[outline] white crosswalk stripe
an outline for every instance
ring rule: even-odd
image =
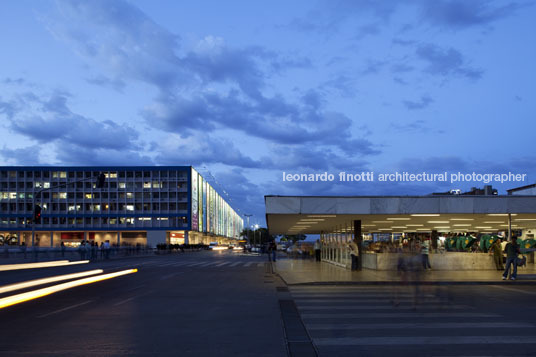
[[[141,263],[126,263],[118,264],[108,267],[111,269],[115,269],[133,266],[151,267],[168,268],[177,268],[181,267],[186,268],[218,268],[222,267],[229,268],[251,268],[264,266],[264,263],[258,263],[255,261],[238,261],[232,260],[224,261],[217,259],[219,260],[205,260],[199,261],[189,260],[185,261],[169,260],[146,261]]]
[[[416,350],[424,345],[471,345],[494,353],[492,344],[536,344],[535,323],[520,321],[514,316],[507,318],[499,313],[480,311],[474,306],[456,303],[448,299],[445,288],[437,287],[423,287],[419,290],[409,286],[392,288],[379,286],[290,286],[289,290],[312,341],[320,350],[320,355],[337,355],[337,350],[350,347],[355,348],[355,355],[365,354],[374,345],[375,355],[381,355],[381,350],[390,351],[394,348],[411,348]],[[476,356],[482,356],[481,350]]]

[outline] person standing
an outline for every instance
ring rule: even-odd
[[[66,247],[63,241],[62,241],[60,246],[62,258],[65,257],[65,253]]]
[[[356,271],[358,268],[358,247],[355,241],[353,240],[352,239],[348,245],[348,249],[350,250],[351,260],[351,269],[352,271]]]
[[[315,256],[317,262],[320,262],[321,260],[321,243],[319,239],[318,238],[314,244]]]
[[[430,243],[429,239],[425,239],[422,245],[421,250],[421,255],[423,268],[426,270],[427,269],[431,269],[431,266],[429,260],[429,255]]]
[[[275,242],[276,241],[271,241],[268,246],[268,256],[270,261],[276,262],[276,258],[277,246]]]
[[[489,254],[492,255],[496,266],[496,269],[501,271],[504,270],[503,262],[503,258],[501,246],[501,239],[496,239],[498,240],[494,241],[490,247]]]
[[[515,235],[511,238],[511,242],[507,243],[505,247],[505,251],[507,255],[506,260],[506,267],[501,280],[506,280],[510,270],[510,265],[514,264],[513,265],[513,271],[510,277],[510,280],[515,280],[517,276],[517,257],[520,252],[519,246],[517,243],[517,238]]]

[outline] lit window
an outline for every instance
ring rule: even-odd
[[[132,192],[127,192],[126,195],[127,199],[132,199],[134,196]]]
[[[117,224],[117,219],[115,218],[110,218],[109,223],[110,225],[114,225]]]
[[[153,188],[161,188],[161,183],[158,181],[153,181]]]
[[[151,188],[151,182],[144,182],[144,184],[143,188]]]
[[[134,211],[134,205],[126,205],[126,210],[129,211]]]
[[[89,193],[86,193],[85,196],[86,199],[92,199],[93,198],[93,194]]]
[[[75,206],[73,205],[69,205],[68,207],[68,211],[75,211]]]
[[[168,220],[168,217],[158,217],[157,220],[166,221]]]
[[[7,192],[4,192],[0,193],[0,198],[4,199],[8,199],[9,197],[9,193]]]
[[[138,220],[143,221],[150,221],[151,219],[151,217],[139,217]]]
[[[65,192],[60,192],[59,194],[59,198],[62,199],[67,199],[67,193]]]
[[[67,173],[65,172],[60,172],[60,178],[66,178],[67,177]]]
[[[25,194],[23,193],[19,193],[19,199],[24,199],[25,198]]]
[[[93,205],[93,210],[96,211],[100,211],[101,209],[101,205],[99,204],[95,205]]]
[[[43,186],[41,182],[35,182],[34,185],[35,188],[42,188],[42,186]]]
[[[10,192],[9,195],[9,199],[16,199],[17,195],[17,193],[15,192]]]
[[[128,225],[133,225],[134,223],[134,218],[128,218],[127,217],[126,222]]]
[[[125,189],[126,187],[126,183],[124,182],[119,182],[118,185],[119,189]]]
[[[50,182],[44,182],[43,185],[44,188],[50,188]]]
[[[110,172],[108,175],[107,173],[107,177],[110,178],[117,178],[117,172]]]

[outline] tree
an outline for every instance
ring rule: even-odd
[[[296,235],[283,235],[283,238],[281,239],[284,239],[288,241],[292,241],[294,243],[301,240],[305,240],[307,236],[303,234],[300,234]]]

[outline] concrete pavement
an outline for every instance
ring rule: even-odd
[[[353,271],[325,262],[318,262],[308,259],[280,259],[273,264],[273,269],[287,285],[314,284],[396,284],[416,282],[424,283],[451,284],[506,284],[511,283],[536,285],[536,265],[530,264],[525,267],[518,267],[518,276],[516,281],[502,281],[502,271],[492,270],[466,271],[443,271],[429,270],[409,275],[403,282],[397,271],[380,271],[364,269],[360,271]]]

